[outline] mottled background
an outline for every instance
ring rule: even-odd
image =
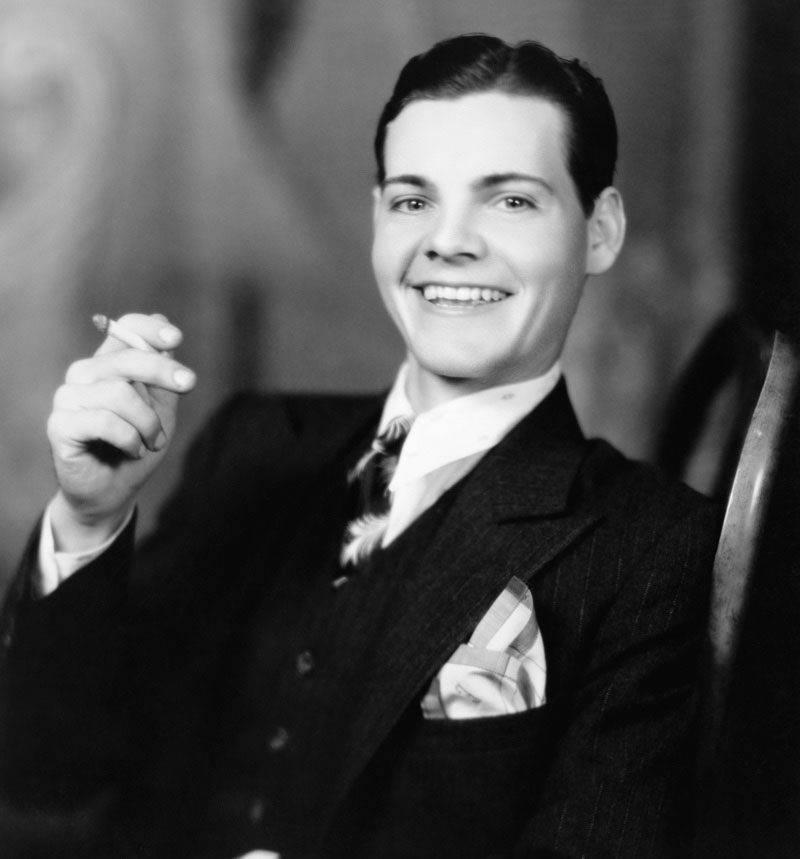
[[[510,39],[532,37],[587,60],[605,81],[618,112],[622,143],[619,185],[627,199],[630,227],[628,246],[613,273],[592,282],[569,344],[567,362],[571,386],[586,431],[604,434],[631,455],[649,457],[667,390],[682,362],[712,321],[733,304],[746,303],[770,322],[796,314],[798,175],[793,163],[798,146],[800,16],[794,0],[314,0],[0,0],[0,584],[9,576],[33,520],[53,490],[44,426],[53,392],[70,361],[91,351],[99,341],[89,322],[93,312],[163,311],[187,332],[181,358],[198,371],[201,386],[184,403],[181,428],[170,463],[148,491],[144,522],[174,476],[186,439],[224,394],[244,385],[359,390],[388,385],[402,352],[376,297],[369,266],[371,139],[376,117],[402,62],[437,39],[463,31],[489,31]]]

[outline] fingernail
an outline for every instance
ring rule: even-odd
[[[161,430],[156,438],[153,443],[153,450],[157,451],[161,450],[165,445],[167,441],[167,438],[163,430]]]
[[[174,372],[173,377],[176,386],[182,389],[188,389],[194,384],[194,375],[191,371],[181,368]]]
[[[163,342],[167,345],[172,345],[176,344],[180,336],[180,332],[172,326],[165,326],[160,329],[158,333],[161,340]]]

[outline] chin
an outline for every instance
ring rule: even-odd
[[[431,354],[417,353],[417,362],[422,372],[454,382],[458,381],[494,384],[491,380],[502,375],[502,371],[494,360],[473,354],[449,353],[436,350]]]

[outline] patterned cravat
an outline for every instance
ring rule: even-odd
[[[391,502],[388,488],[397,465],[401,449],[411,427],[414,418],[399,416],[392,419],[384,431],[373,440],[371,447],[359,461],[347,477],[351,483],[358,481],[360,485],[360,503],[359,514],[347,527],[340,557],[342,567],[350,564],[357,566],[365,562],[374,550],[379,547],[387,527]]]

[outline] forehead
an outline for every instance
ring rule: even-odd
[[[541,97],[490,92],[447,99],[416,100],[406,106],[388,127],[384,154],[387,177],[399,173],[484,174],[513,171],[547,171],[551,179],[568,178],[566,159],[566,118],[561,108]]]

